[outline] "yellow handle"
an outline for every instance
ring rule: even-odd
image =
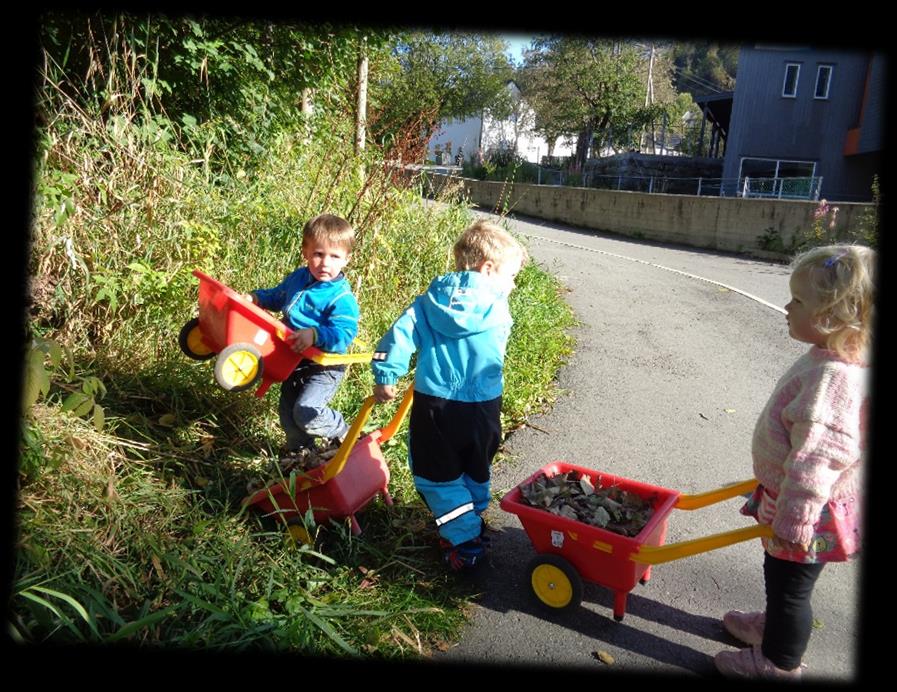
[[[692,540],[661,546],[641,546],[638,551],[629,556],[632,561],[645,564],[654,565],[712,550],[759,537],[770,537],[774,534],[770,525],[757,524],[750,526]]]
[[[352,449],[360,436],[361,430],[368,418],[376,400],[372,396],[365,399],[361,409],[349,429],[335,456],[327,464],[324,472],[319,479],[304,479],[296,491],[302,491],[311,487],[324,484],[338,474],[344,466]]]
[[[303,351],[303,356],[317,363],[325,366],[342,364],[363,363],[371,362],[373,352],[340,354],[324,352],[315,347],[309,347]]]
[[[341,472],[355,444],[361,436],[362,429],[369,417],[376,400],[372,395],[365,399],[359,412],[352,424],[335,456],[326,464],[323,474],[318,478],[306,478],[299,483],[296,492],[303,491],[311,487],[322,485],[330,480]],[[378,442],[384,442],[390,439],[398,429],[411,406],[413,399],[413,389],[409,388],[406,393],[396,413],[390,422],[378,431]]]
[[[411,406],[413,399],[413,388],[408,388],[395,415],[389,423],[379,430],[379,442],[383,443],[389,440],[397,431]]]
[[[674,507],[678,509],[691,510],[699,508],[737,496],[751,492],[758,483],[758,479],[750,479],[714,490],[698,494],[690,495],[680,495]]]

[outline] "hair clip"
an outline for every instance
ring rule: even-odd
[[[833,266],[843,257],[848,254],[848,250],[842,250],[837,254],[832,256],[825,260],[824,265],[825,267],[829,268]]]

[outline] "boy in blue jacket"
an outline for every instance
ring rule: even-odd
[[[303,230],[302,253],[307,265],[292,272],[278,285],[269,289],[257,289],[246,295],[252,302],[268,310],[282,310],[284,323],[294,330],[287,338],[295,352],[301,352],[312,345],[331,353],[345,353],[358,332],[359,306],[342,271],[349,260],[354,242],[354,230],[347,221],[336,215],[322,214],[307,222]],[[286,459],[296,458],[314,447],[314,437],[326,438],[328,444],[340,443],[348,431],[348,425],[339,411],[329,408],[328,404],[345,373],[346,365],[324,366],[303,358],[288,379],[282,383],[279,404],[279,418],[286,435]]]
[[[457,271],[436,278],[425,292],[398,318],[377,345],[372,363],[375,383],[373,396],[382,403],[395,397],[397,380],[407,372],[412,354],[418,352],[409,431],[409,462],[415,486],[433,513],[445,559],[454,571],[476,565],[484,556],[481,515],[490,501],[490,466],[501,440],[500,414],[505,351],[512,324],[508,301],[516,276],[528,258],[526,250],[502,227],[480,220],[467,229],[453,247]]]

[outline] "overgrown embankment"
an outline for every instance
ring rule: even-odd
[[[473,217],[458,194],[446,193],[444,205],[423,205],[416,185],[397,178],[374,146],[361,158],[353,156],[351,122],[325,113],[312,126],[271,132],[249,158],[202,156],[222,147],[213,124],[184,127],[153,106],[151,73],[127,73],[137,60],[104,64],[110,79],[117,74],[116,98],[80,99],[58,70],[46,68],[39,103],[41,120],[36,161],[27,334],[29,342],[22,422],[11,632],[21,642],[124,642],[185,647],[289,649],[315,655],[416,656],[457,635],[470,587],[448,575],[439,562],[428,512],[416,496],[406,466],[403,433],[384,447],[392,473],[393,508],[376,501],[363,512],[363,536],[354,538],[344,523],[318,527],[315,546],[294,546],[274,522],[240,509],[248,480],[270,468],[283,439],[276,413],[277,388],[263,398],[225,392],[215,384],[210,364],[188,360],[177,346],[178,331],[196,312],[197,285],[191,270],[199,268],[239,290],[274,285],[299,262],[300,230],[306,219],[325,210],[348,218],[357,230],[357,245],[347,272],[361,304],[361,340],[370,345],[433,277],[451,268],[451,244]],[[508,353],[504,421],[508,430],[552,401],[552,377],[569,351],[570,316],[553,279],[532,264],[521,275],[511,303],[516,322]],[[352,366],[333,403],[351,419],[373,387],[368,367]],[[377,406],[368,427],[383,425],[393,414],[394,406]]]

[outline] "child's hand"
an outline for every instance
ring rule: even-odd
[[[290,334],[285,339],[290,345],[293,351],[299,353],[314,345],[315,339],[315,331],[311,327],[294,331]]]
[[[809,548],[809,544],[803,544],[787,541],[776,535],[770,538],[770,545],[779,549],[790,551],[802,551],[806,552]]]
[[[373,391],[374,398],[379,402],[384,403],[395,398],[396,394],[396,389],[394,385],[380,384],[375,384]]]
[[[243,293],[241,297],[248,302],[254,304],[255,302],[254,297],[252,293]]]

